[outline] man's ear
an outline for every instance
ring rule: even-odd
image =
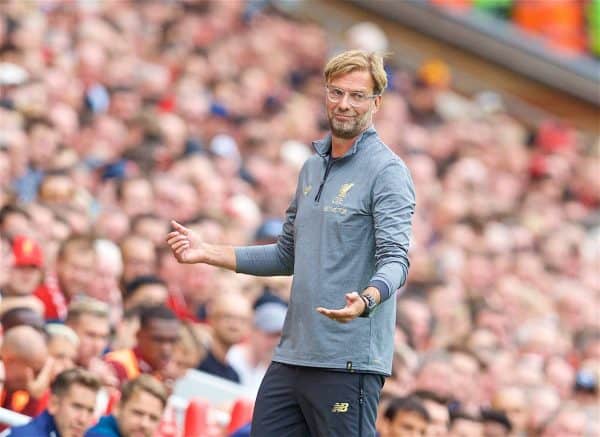
[[[376,113],[379,109],[381,105],[382,101],[382,97],[381,95],[374,97],[374,102],[375,108],[373,109],[373,113]]]
[[[49,413],[53,416],[58,413],[59,408],[60,404],[60,400],[56,395],[52,394],[51,394],[48,401],[48,405],[47,408]]]

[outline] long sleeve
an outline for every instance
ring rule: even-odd
[[[397,161],[386,167],[377,177],[374,185],[372,202],[375,231],[375,245],[376,271],[368,284],[379,289],[382,301],[386,300],[400,287],[405,283],[409,267],[408,250],[410,243],[412,220],[415,207],[415,195],[413,182],[407,167],[402,163]]]

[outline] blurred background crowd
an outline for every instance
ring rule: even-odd
[[[2,407],[33,416],[43,410],[50,382],[62,371],[79,365],[99,375],[107,391],[101,411],[106,411],[121,384],[143,372],[153,374],[169,387],[191,367],[229,379],[255,392],[280,335],[292,278],[254,278],[203,265],[180,266],[164,246],[171,218],[199,232],[207,242],[241,245],[275,242],[300,169],[312,151],[311,142],[327,134],[322,68],[332,50],[325,28],[278,13],[260,1],[43,1],[7,0],[0,2],[0,318],[4,339],[0,354],[5,370]],[[390,57],[388,72],[390,85],[374,124],[381,138],[409,165],[417,190],[408,284],[398,292],[397,333],[393,375],[387,379],[381,403],[380,435],[394,437],[394,410],[409,396],[442,404],[442,435],[492,435],[599,436],[598,385],[600,374],[600,141],[557,120],[548,120],[532,129],[505,112],[492,94],[473,99],[452,92],[452,70],[441,60],[428,61],[416,72],[399,69]],[[483,432],[490,414],[505,434]],[[349,31],[347,47],[369,42]],[[461,418],[473,426],[462,432]]]

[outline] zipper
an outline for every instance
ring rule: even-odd
[[[358,423],[358,437],[362,436],[363,421],[364,397],[364,375],[361,373],[359,373],[359,400]]]
[[[325,171],[324,175],[322,180],[315,198],[315,203],[319,203],[320,199],[324,185],[335,160],[333,158],[329,157]]]

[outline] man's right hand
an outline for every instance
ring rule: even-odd
[[[171,224],[174,230],[167,235],[166,241],[179,263],[191,264],[195,263],[204,262],[204,253],[203,244],[200,237],[193,231],[172,220]]]

